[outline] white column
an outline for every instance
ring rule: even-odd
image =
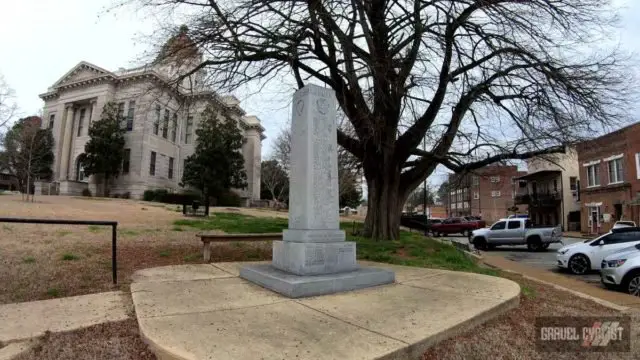
[[[69,162],[71,142],[73,135],[73,120],[75,112],[72,104],[68,104],[66,112],[65,126],[62,133],[62,147],[61,152],[60,173],[59,180],[69,180]]]

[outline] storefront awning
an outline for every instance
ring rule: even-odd
[[[543,170],[535,172],[525,175],[515,179],[518,180],[534,180],[542,178],[550,177],[552,175],[560,175],[562,171],[558,170]]]

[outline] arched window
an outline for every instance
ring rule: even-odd
[[[85,175],[83,167],[81,163],[80,159],[77,159],[76,164],[76,181],[85,182],[87,182],[88,178]]]

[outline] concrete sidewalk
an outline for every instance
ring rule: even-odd
[[[497,256],[484,253],[482,255],[484,263],[493,267],[517,273],[539,280],[560,286],[599,299],[615,304],[622,307],[627,307],[636,309],[640,309],[640,297],[636,297],[620,292],[599,288],[591,284],[565,276],[548,271],[544,269],[535,268]]]
[[[482,323],[516,306],[519,301],[520,287],[514,282],[503,278],[460,272],[360,262],[359,264],[391,269],[395,272],[397,283],[330,295],[297,299],[290,299],[239,278],[239,268],[247,263],[223,263],[181,266],[172,266],[143,270],[136,273],[131,289],[141,334],[160,359],[216,359],[220,360],[247,359],[349,360],[354,359],[419,359],[426,349],[436,343]]]
[[[119,321],[128,319],[131,308],[130,301],[126,293],[117,291],[47,300],[0,305],[0,342],[7,343],[34,338],[43,335],[46,331],[57,332],[69,331],[107,322]]]

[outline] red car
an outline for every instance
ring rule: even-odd
[[[471,232],[474,230],[486,227],[486,222],[483,220],[478,220],[470,218],[458,217],[453,218],[449,218],[445,220],[441,223],[432,225],[430,230],[435,236],[439,236],[451,234],[461,234],[466,237],[470,236]]]

